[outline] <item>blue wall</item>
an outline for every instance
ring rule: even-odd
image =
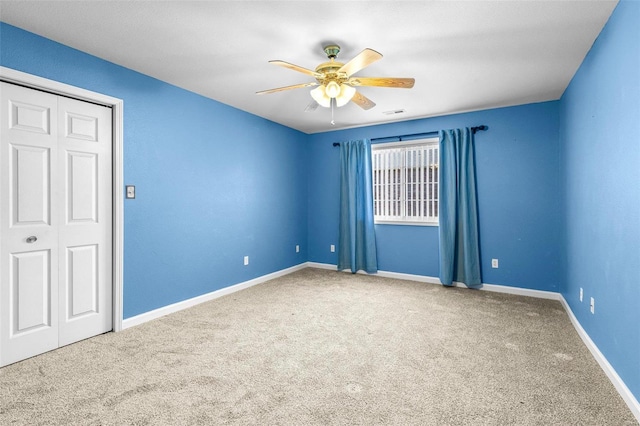
[[[307,258],[306,149],[304,134],[200,96],[5,24],[0,24],[0,65],[119,98],[124,99],[124,183],[136,185],[136,200],[125,200],[124,311],[125,318],[304,262]],[[250,255],[250,265],[243,266],[243,255]],[[295,244],[300,244],[301,253],[295,253]]]
[[[640,47],[640,2],[622,1],[617,7],[561,99],[561,118],[560,127],[562,179],[565,203],[563,211],[564,251],[562,268],[565,272],[561,291],[580,323],[636,397],[640,400]],[[589,300],[595,297],[595,314],[589,313]],[[579,301],[579,287],[584,288],[584,302]]]
[[[330,244],[337,244],[339,196],[339,151],[331,143],[358,138],[374,138],[485,124],[489,126],[489,131],[476,133],[476,159],[483,282],[487,283],[559,292],[560,218],[559,170],[558,163],[558,102],[543,103],[432,118],[311,135],[309,150],[310,159],[308,184],[309,208],[309,261],[336,264],[337,256],[329,250]],[[438,277],[438,227],[395,225],[376,225],[379,270]],[[491,269],[491,258],[499,258],[500,269]]]

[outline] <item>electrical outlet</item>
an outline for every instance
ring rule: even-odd
[[[335,245],[330,245],[330,250],[331,252],[335,252]]]
[[[249,256],[244,256],[244,264],[245,266],[249,264]]]
[[[593,297],[591,297],[590,300],[590,310],[593,315],[595,312],[595,302]]]
[[[579,299],[581,303],[583,300],[583,288],[580,288],[579,295]]]
[[[299,245],[296,245],[295,248],[296,253],[299,253],[300,249]]]
[[[492,268],[499,268],[499,260],[497,259],[492,259],[491,264]]]

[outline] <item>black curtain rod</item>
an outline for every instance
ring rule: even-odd
[[[390,139],[397,139],[402,142],[403,138],[421,136],[436,135],[440,132],[436,131],[430,131],[432,132],[427,132],[411,134],[407,134],[398,136],[394,136],[375,138],[371,139],[372,142],[381,140]],[[471,127],[472,134],[474,134],[478,131],[484,131],[488,130],[488,126],[483,125]],[[340,146],[340,143],[337,142],[333,143],[333,147]]]

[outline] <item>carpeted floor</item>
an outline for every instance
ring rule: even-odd
[[[636,425],[635,419],[577,335],[560,303],[553,301],[307,268],[289,275],[118,333],[109,333],[0,369],[0,425],[57,425],[206,425],[229,424],[292,425],[356,424],[433,425]]]

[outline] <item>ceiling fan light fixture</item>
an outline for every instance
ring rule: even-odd
[[[353,87],[345,84],[340,84],[340,92],[338,96],[336,96],[336,103],[337,107],[345,106],[354,96],[357,90]]]
[[[316,88],[310,91],[312,97],[320,106],[324,107],[329,108],[331,104],[331,98],[327,95],[325,85],[321,85]]]
[[[338,83],[334,81],[331,81],[326,85],[325,92],[330,98],[335,98],[339,95],[341,91],[341,87]]]
[[[331,108],[331,99],[336,98],[336,107],[341,107],[345,105],[354,97],[356,90],[354,87],[344,84],[339,84],[335,81],[331,81],[326,85],[321,85],[311,91],[310,93],[313,99],[321,106],[327,108]],[[336,96],[330,96],[334,94]]]

